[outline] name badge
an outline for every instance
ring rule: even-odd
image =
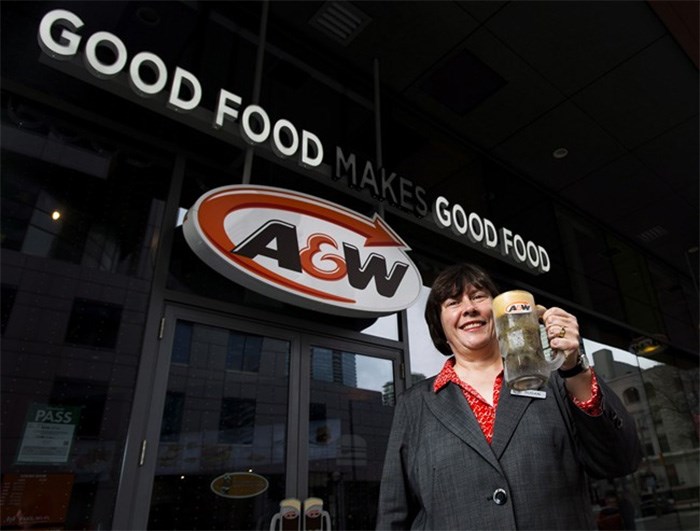
[[[510,395],[530,397],[529,398],[545,399],[547,395],[547,391],[537,390],[525,390],[521,391],[515,390],[510,390]]]

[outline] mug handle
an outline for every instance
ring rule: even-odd
[[[566,356],[563,351],[559,350],[552,349],[551,351],[554,356],[551,360],[548,360],[548,364],[551,372],[552,371],[559,369],[563,364],[565,360]]]
[[[545,349],[545,342],[547,347],[551,352],[552,356],[546,357],[550,372],[559,369],[564,363],[566,356],[564,352],[550,347],[546,333],[541,334],[542,345]],[[539,305],[535,305],[539,323],[544,324],[541,318],[546,309],[543,305]]]

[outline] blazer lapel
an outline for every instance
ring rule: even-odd
[[[500,472],[501,468],[480,427],[472,411],[458,386],[453,384],[449,384],[437,393],[431,391],[425,395],[425,400],[429,409],[438,420],[449,430],[471,447]]]
[[[522,417],[528,407],[534,399],[522,396],[511,395],[510,390],[504,382],[501,389],[495,418],[494,433],[492,441],[491,448],[497,459],[500,459]]]

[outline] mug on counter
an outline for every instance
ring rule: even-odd
[[[504,378],[508,387],[516,391],[536,390],[544,386],[547,382],[552,371],[557,369],[564,363],[565,353],[553,351],[554,357],[550,358],[545,354],[540,335],[539,321],[533,294],[522,290],[513,290],[502,293],[493,299],[493,311],[496,327],[496,333],[504,365]]]

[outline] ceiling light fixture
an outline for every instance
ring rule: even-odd
[[[640,355],[653,355],[662,353],[666,350],[667,346],[654,338],[648,337],[638,337],[633,340],[630,346],[630,351],[635,354]]]
[[[371,21],[370,17],[349,2],[329,1],[322,5],[318,12],[311,19],[308,23],[346,47]]]
[[[552,152],[552,156],[556,159],[562,159],[566,157],[569,153],[568,149],[564,148],[565,147],[561,147],[556,149]]]
[[[657,225],[637,234],[636,238],[646,243],[649,243],[662,237],[668,234],[668,232],[663,226]]]

